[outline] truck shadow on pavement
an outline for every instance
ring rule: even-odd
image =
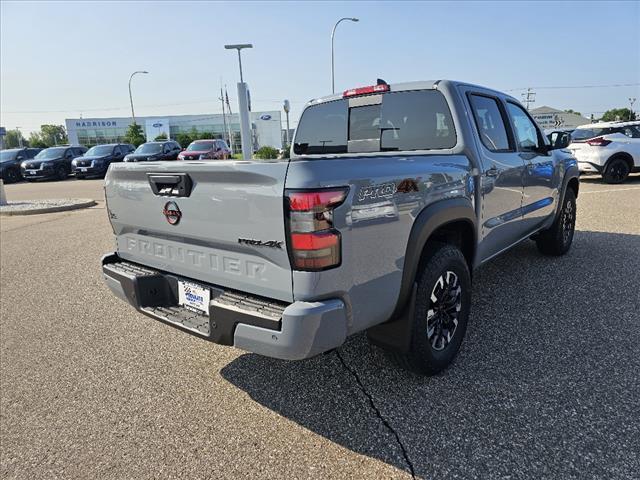
[[[425,378],[398,369],[360,333],[338,350],[301,362],[285,362],[250,354],[243,355],[221,370],[223,377],[262,405],[305,428],[359,454],[385,462],[399,469],[398,476],[483,478],[503,476],[539,478],[639,477],[640,415],[636,400],[640,397],[640,236],[577,230],[571,252],[560,259],[540,256],[533,242],[524,243],[478,270],[475,275],[472,314],[465,341],[454,365],[437,377]]]

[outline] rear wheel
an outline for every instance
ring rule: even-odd
[[[606,183],[613,184],[618,184],[624,182],[627,178],[630,172],[630,167],[626,160],[622,157],[618,157],[610,160],[603,174],[603,178]]]
[[[574,234],[576,215],[576,199],[575,194],[572,188],[567,188],[563,201],[562,208],[554,222],[550,228],[540,233],[535,240],[539,251],[543,254],[557,256],[563,255],[568,252],[571,246]]]
[[[422,262],[423,266],[419,273],[414,316],[412,322],[410,347],[407,353],[390,352],[390,356],[403,368],[422,374],[433,375],[443,370],[452,362],[459,350],[465,334],[469,315],[471,299],[471,279],[466,261],[461,251],[454,246],[440,243],[432,243],[427,246],[429,250],[428,257]]]

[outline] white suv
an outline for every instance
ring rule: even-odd
[[[607,122],[583,125],[576,128],[571,135],[571,142],[567,148],[573,153],[578,162],[579,170],[583,173],[600,173],[606,183],[623,183],[631,172],[640,171],[640,121],[632,122]]]

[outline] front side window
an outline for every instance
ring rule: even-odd
[[[521,107],[508,101],[507,105],[507,109],[512,121],[515,133],[516,140],[519,150],[529,150],[527,151],[535,150],[539,147],[538,132],[533,122]]]
[[[504,151],[510,151],[510,146],[505,124],[496,98],[472,94],[469,96],[480,139],[487,149],[497,152]]]

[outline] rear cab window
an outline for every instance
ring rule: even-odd
[[[442,93],[436,90],[411,90],[341,99],[310,106],[303,113],[296,134],[293,153],[300,155],[385,152],[392,151],[415,151],[453,148],[457,142],[456,134],[450,109]]]

